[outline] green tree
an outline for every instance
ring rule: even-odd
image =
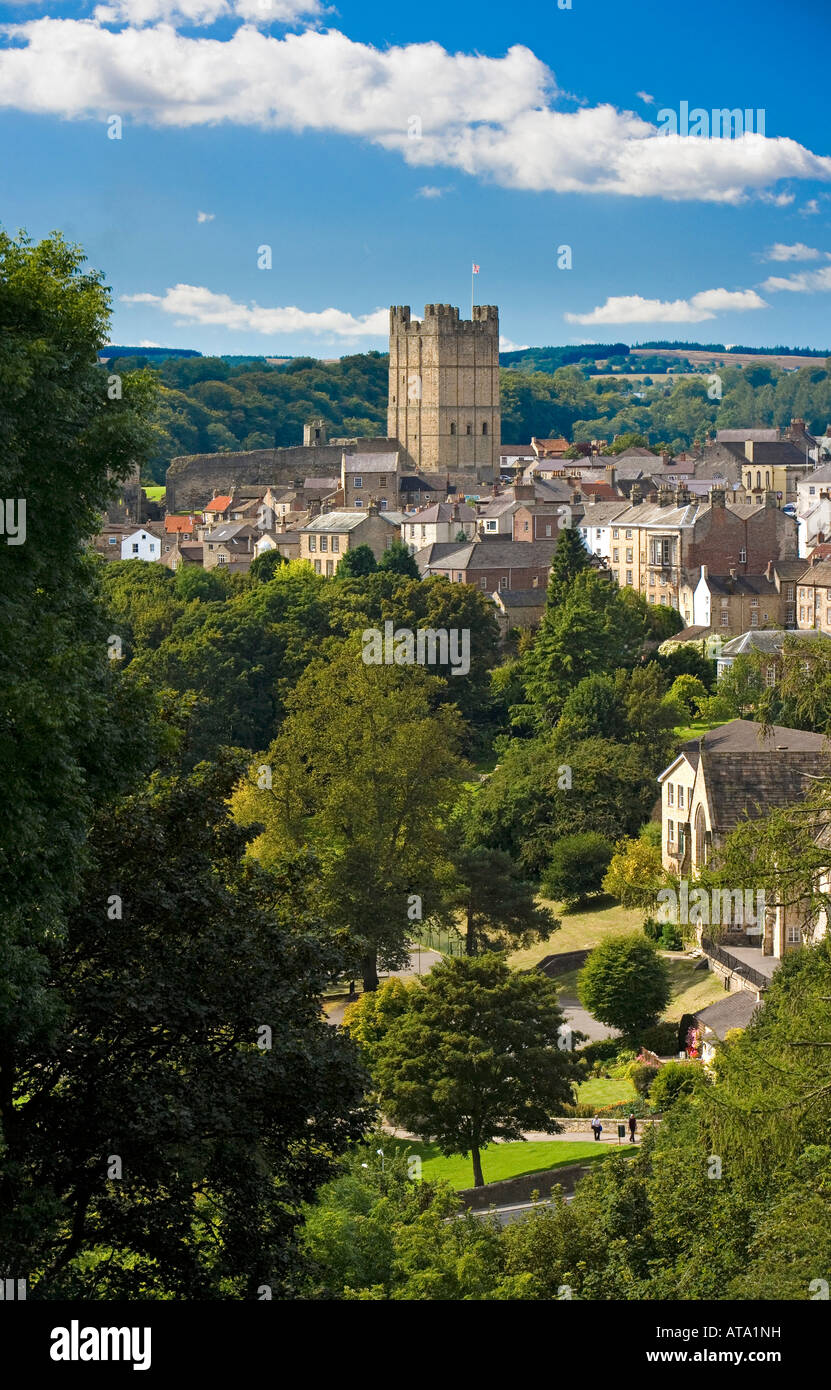
[[[288,562],[284,556],[277,549],[265,551],[254,558],[249,571],[252,580],[258,582],[268,582],[274,577],[275,571]]]
[[[341,579],[365,576],[371,574],[378,568],[374,553],[368,545],[362,544],[352,548],[348,549],[341,559],[337,567],[336,576]]]
[[[702,1084],[707,1084],[703,1064],[695,1061],[671,1061],[666,1063],[658,1070],[650,1089],[650,1101],[657,1110],[667,1109],[681,1097],[693,1095]]]
[[[564,837],[556,842],[552,850],[549,864],[543,876],[541,887],[547,897],[563,902],[568,910],[592,895],[601,892],[604,878],[613,853],[612,846],[603,836],[595,832],[584,833]]]
[[[618,900],[623,907],[650,909],[655,906],[658,892],[667,879],[663,869],[660,844],[651,843],[646,837],[640,837],[621,840],[617,843],[603,882],[603,890]]]
[[[420,579],[419,571],[414,559],[407,546],[400,541],[395,541],[385,550],[377,567],[380,572],[389,572],[407,577],[416,580]]]
[[[397,976],[390,976],[377,990],[362,994],[344,1010],[342,1025],[359,1048],[368,1067],[372,1069],[378,1049],[393,1021],[407,1011],[415,982],[406,984]]]
[[[388,1031],[377,1061],[377,1074],[383,1107],[392,1120],[437,1143],[444,1154],[471,1154],[475,1186],[484,1185],[480,1150],[495,1139],[521,1139],[525,1130],[556,1132],[559,1108],[572,1100],[571,1082],[577,1071],[571,1054],[559,1047],[559,1031],[562,1021],[555,984],[539,973],[512,973],[502,957],[494,953],[477,957],[456,959],[436,965],[413,997],[409,1010]]]
[[[682,674],[675,678],[669,692],[670,698],[682,707],[685,715],[689,720],[697,716],[699,704],[701,700],[708,698],[708,689],[701,680],[692,674]]]
[[[204,602],[213,602],[222,601],[228,596],[223,579],[215,570],[209,571],[188,565],[182,565],[175,574],[174,589],[177,596],[185,602],[189,602],[195,599]]]
[[[466,952],[470,957],[489,950],[527,947],[535,939],[547,940],[560,924],[550,911],[536,903],[534,887],[507,853],[479,844],[468,843],[460,847],[452,856],[457,883],[455,901],[464,913]]]
[[[607,939],[593,949],[578,977],[578,991],[581,1004],[598,1020],[629,1035],[656,1022],[670,999],[670,983],[666,966],[653,943],[639,932]]]
[[[442,910],[447,869],[445,821],[459,794],[464,765],[458,753],[464,727],[454,707],[436,704],[441,682],[420,667],[364,664],[358,639],[341,643],[331,660],[310,664],[287,700],[287,714],[277,738],[235,794],[235,809],[240,822],[263,828],[251,852],[269,867],[309,847],[321,860],[321,890],[327,915],[343,934],[349,969],[361,969],[365,991],[377,988],[378,958],[389,969],[401,968],[409,959],[408,936],[419,898],[426,917]]]

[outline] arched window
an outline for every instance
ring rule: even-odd
[[[766,488],[770,488],[770,474],[769,470],[766,470],[765,475],[765,482]]]
[[[761,470],[757,470],[756,475],[756,488],[759,489],[761,488]]]
[[[466,434],[471,436],[472,432],[472,426],[469,422],[466,427]]]
[[[694,831],[695,841],[694,852],[695,866],[698,867],[706,863],[706,829],[703,808],[700,804],[695,813]]]

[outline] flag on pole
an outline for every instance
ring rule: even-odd
[[[472,268],[472,273],[477,275],[480,271],[480,267],[477,263],[473,263]]]

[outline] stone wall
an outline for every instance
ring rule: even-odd
[[[168,513],[198,510],[206,504],[214,493],[229,490],[235,485],[269,484],[290,485],[298,478],[313,477],[340,477],[343,445],[326,444],[315,446],[303,445],[263,450],[178,456],[172,460],[166,475],[166,505]],[[383,438],[366,438],[349,444],[364,453],[393,452],[399,448],[397,441]]]

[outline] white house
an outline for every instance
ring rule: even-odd
[[[584,514],[577,524],[584,544],[589,553],[600,557],[608,561],[612,559],[613,522],[623,513],[630,509],[630,504],[626,499],[614,502],[603,501],[586,503]]]
[[[797,484],[796,512],[798,521],[799,553],[802,557],[807,556],[820,539],[825,540],[831,535],[831,464],[824,464],[801,478]]]
[[[121,560],[140,559],[146,561],[157,561],[161,559],[162,550],[161,539],[146,529],[139,529],[124,537],[121,543]]]
[[[412,554],[431,544],[456,542],[461,532],[465,540],[472,540],[476,533],[477,516],[474,509],[463,503],[446,503],[438,503],[401,517],[401,531],[402,539]]]

